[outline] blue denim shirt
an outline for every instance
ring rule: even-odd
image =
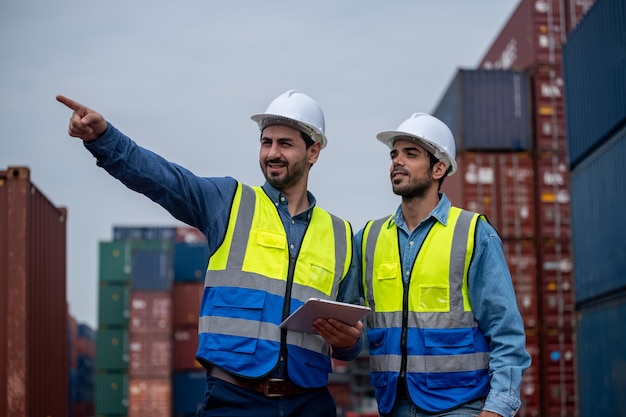
[[[160,156],[141,147],[109,123],[107,129],[100,138],[92,142],[85,142],[85,147],[97,158],[97,164],[132,190],[143,194],[163,207],[177,219],[200,230],[206,236],[209,248],[209,254],[213,255],[223,240],[227,229],[232,202],[238,181],[230,177],[199,177],[188,170],[174,163],[169,162]],[[297,254],[316,201],[311,193],[307,192],[310,206],[307,210],[293,217],[289,214],[287,197],[267,182],[262,187],[276,205],[287,236],[291,254]],[[354,303],[353,289],[358,279],[352,266],[348,275],[340,284],[337,300]],[[332,348],[333,357],[340,360],[352,360],[361,352],[362,336],[358,343],[347,349]]]
[[[482,219],[478,222],[476,229],[474,257],[471,262],[468,277],[470,302],[480,329],[490,342],[489,372],[491,376],[491,389],[485,403],[484,410],[495,412],[503,416],[514,416],[520,405],[520,390],[523,372],[530,366],[531,359],[525,347],[525,335],[523,322],[519,312],[510,273],[504,256],[501,239],[493,227],[486,220]],[[400,253],[403,269],[403,279],[408,279],[418,251],[435,221],[446,225],[451,203],[444,194],[440,194],[440,201],[433,211],[411,233],[404,221],[400,205],[393,218],[398,229]],[[361,260],[363,228],[355,237],[356,250],[355,257]],[[361,281],[360,290],[361,296],[363,292]]]

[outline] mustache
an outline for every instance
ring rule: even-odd
[[[409,174],[408,170],[405,169],[405,168],[398,166],[394,166],[390,174],[392,176],[395,174],[399,173],[407,175]]]
[[[269,164],[273,164],[277,163],[281,164],[288,165],[288,163],[285,159],[279,158],[275,158],[273,159],[266,159],[264,163],[265,163],[265,165]]]

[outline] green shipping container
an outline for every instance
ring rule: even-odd
[[[111,283],[121,283],[130,281],[131,265],[131,244],[123,241],[114,241],[112,242],[100,242],[99,267],[99,278],[100,282]]]
[[[120,329],[99,329],[97,333],[96,344],[96,368],[98,372],[127,372],[129,364],[129,334],[128,330]]]
[[[96,377],[96,387],[95,410],[97,416],[126,415],[128,411],[128,375],[124,374],[98,374]]]
[[[99,290],[98,321],[100,329],[112,329],[127,328],[129,324],[130,308],[130,287],[123,285],[104,285],[101,283]]]

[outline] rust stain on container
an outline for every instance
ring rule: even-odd
[[[0,171],[0,304],[2,308],[0,326],[0,414],[7,417],[40,416],[60,417],[67,415],[67,380],[68,376],[67,345],[66,254],[66,208],[55,207],[31,181],[29,167],[8,167],[7,171]]]

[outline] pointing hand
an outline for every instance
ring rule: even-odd
[[[102,115],[87,107],[73,100],[58,94],[55,99],[74,111],[70,119],[68,132],[70,136],[79,138],[87,142],[93,141],[99,138],[107,129],[107,123]]]

